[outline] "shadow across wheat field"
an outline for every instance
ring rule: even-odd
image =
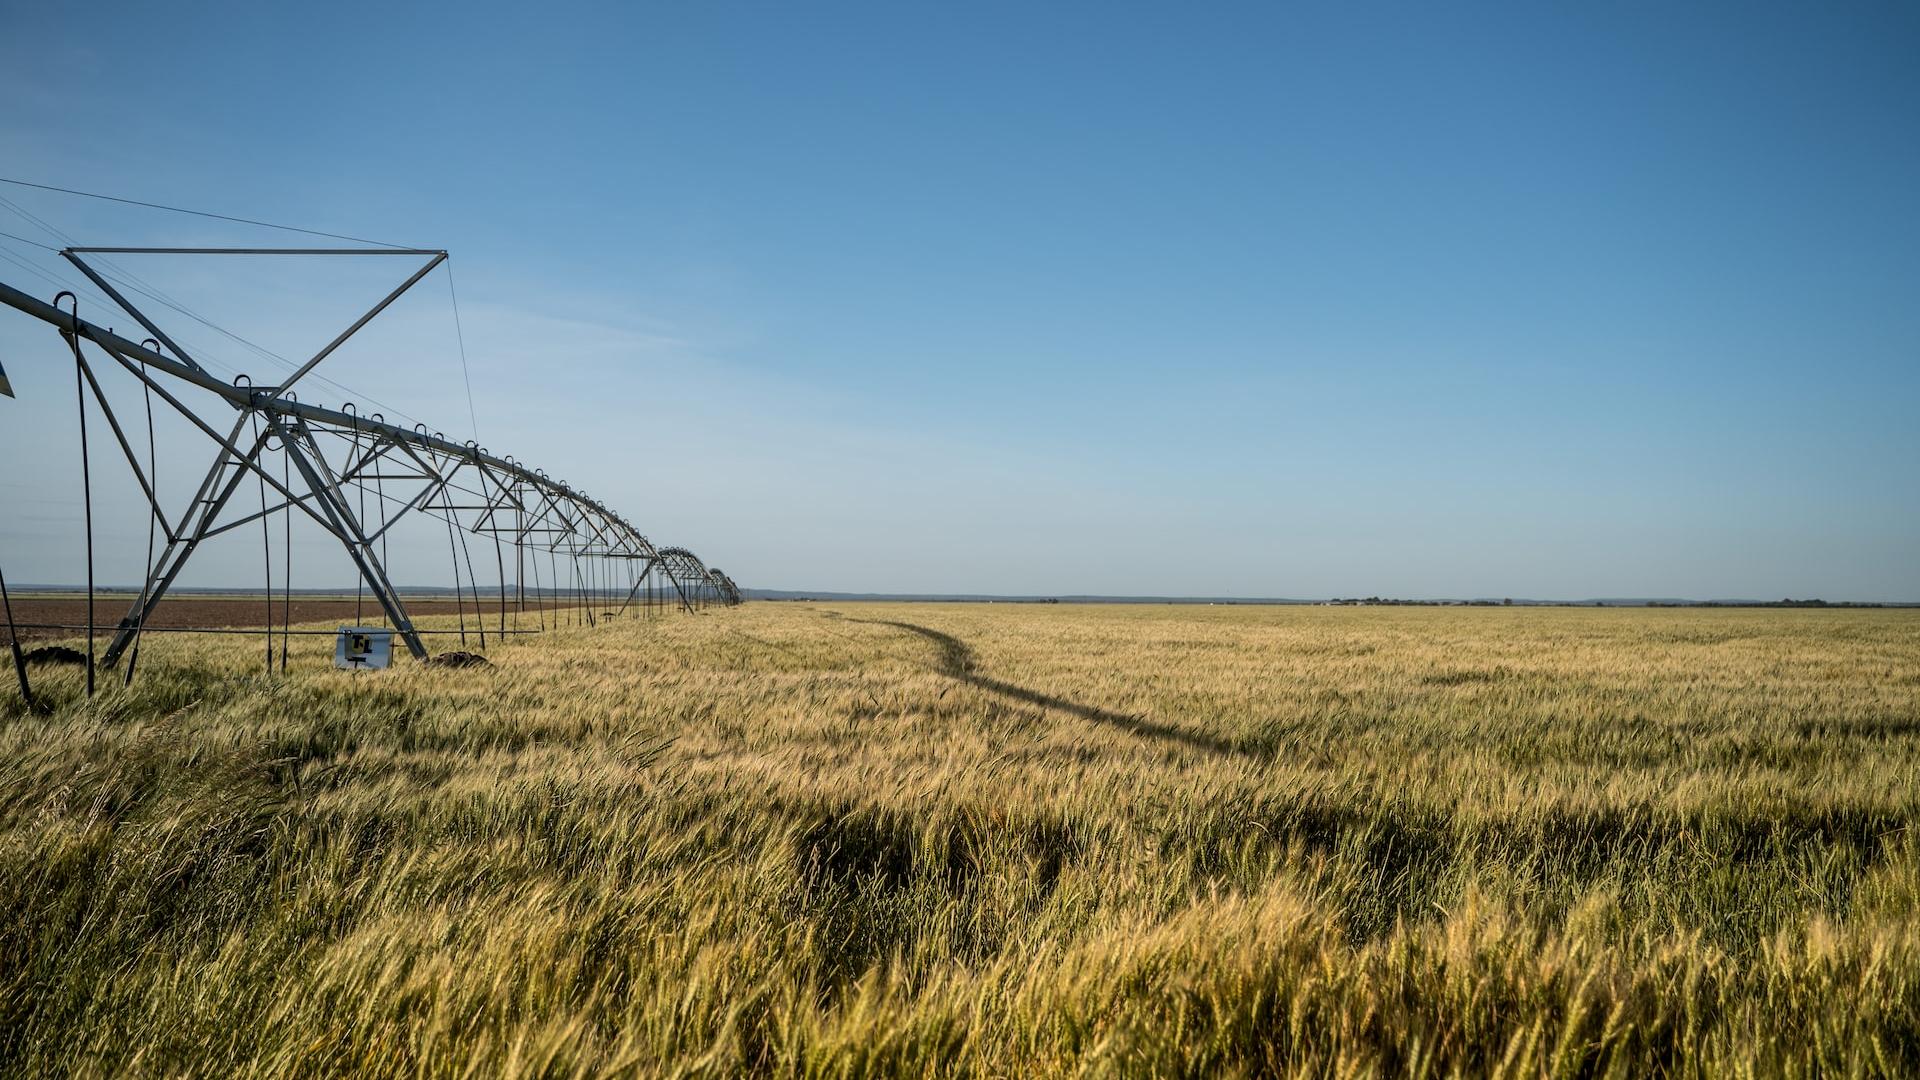
[[[761,603],[695,617],[628,620],[496,644],[489,669],[335,673],[323,638],[295,639],[289,676],[262,676],[255,645],[149,641],[135,685],[85,700],[76,670],[37,671],[49,710],[0,702],[0,1070],[10,1074],[727,1075],[1675,1074],[1920,1072],[1920,613],[1892,611],[1401,609]]]

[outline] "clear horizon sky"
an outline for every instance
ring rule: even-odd
[[[752,587],[853,591],[1168,595],[1920,599],[1920,9],[1909,5],[505,5],[45,5],[8,0],[0,51],[0,175],[452,251],[480,441],[591,491],[661,543],[684,544]],[[72,362],[51,328],[0,307],[0,358],[20,398],[0,402],[0,568],[11,582],[83,581]],[[281,352],[312,351],[381,292],[395,267],[153,260],[129,267],[215,322]],[[471,434],[447,286],[439,271],[321,371],[461,439]],[[83,243],[301,243],[303,238],[2,185],[0,196]],[[147,526],[109,435],[94,427],[101,581],[138,580]],[[212,455],[205,437],[163,424],[163,488],[180,504]],[[185,585],[258,585],[256,534],[194,563]],[[314,534],[294,548],[296,586],[350,584],[351,566]],[[394,558],[401,582],[448,584],[444,550],[423,540]],[[74,275],[48,252],[0,236],[0,252],[54,277]],[[271,375],[260,360],[187,322],[229,369]],[[57,238],[0,204],[0,231],[57,246]],[[59,286],[0,259],[0,280],[45,297]]]

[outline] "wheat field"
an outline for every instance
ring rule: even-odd
[[[135,685],[84,699],[74,670],[36,669],[46,712],[0,696],[0,1070],[11,1075],[400,1076],[1373,1076],[1915,1075],[1920,1060],[1920,612],[762,603],[496,642],[493,669],[336,673],[327,638],[295,639],[289,675],[261,675],[259,641],[149,638]]]

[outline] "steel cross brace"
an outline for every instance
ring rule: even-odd
[[[283,392],[444,259],[444,253],[423,250],[404,253],[434,257],[272,391],[228,384],[212,376],[78,255],[135,249],[76,249],[62,253],[179,358],[136,343],[0,283],[0,302],[96,344],[149,390],[219,446],[215,459],[184,509],[170,520],[112,410],[92,366],[82,361],[82,370],[167,541],[104,660],[111,665],[150,616],[197,548],[204,540],[273,513],[299,511],[341,542],[414,654],[425,654],[374,546],[390,528],[414,510],[439,518],[431,504],[436,496],[449,507],[444,517],[463,532],[514,535],[518,588],[524,593],[522,548],[587,559],[590,575],[575,574],[571,589],[582,594],[609,584],[600,577],[613,560],[642,562],[622,610],[656,570],[665,577],[689,612],[714,600],[739,602],[733,583],[683,548],[656,548],[629,523],[580,491],[469,443],[462,446],[417,426],[413,431],[351,412],[298,402]],[[424,485],[411,499],[398,500],[379,489],[383,515],[380,528],[370,532],[351,507],[345,487],[388,479]],[[236,410],[235,424],[224,435],[167,388],[182,382],[212,393]],[[232,522],[218,520],[249,473],[282,500]],[[279,440],[288,465],[298,468],[304,492],[292,490],[263,465],[271,437]],[[332,467],[317,438],[324,433],[354,445],[340,469]],[[465,467],[479,473],[478,491],[456,482]],[[481,505],[454,505],[449,490],[472,495]],[[288,251],[217,249],[207,254],[276,254]],[[315,254],[376,254],[382,252],[316,250]],[[391,467],[395,461],[410,461],[419,473]],[[244,434],[255,422],[266,425],[250,440]],[[383,513],[392,502],[403,503],[398,513]]]

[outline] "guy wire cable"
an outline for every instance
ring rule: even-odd
[[[31,182],[14,178],[0,177],[0,182],[18,186],[208,218],[382,247],[403,248],[407,246],[315,230],[132,199]]]
[[[473,439],[477,441],[478,437],[477,424],[477,415],[475,411],[467,356],[464,344],[464,333],[462,328],[457,294],[454,284],[451,255],[445,261],[445,266],[456,331],[456,335],[470,417],[470,427]]]

